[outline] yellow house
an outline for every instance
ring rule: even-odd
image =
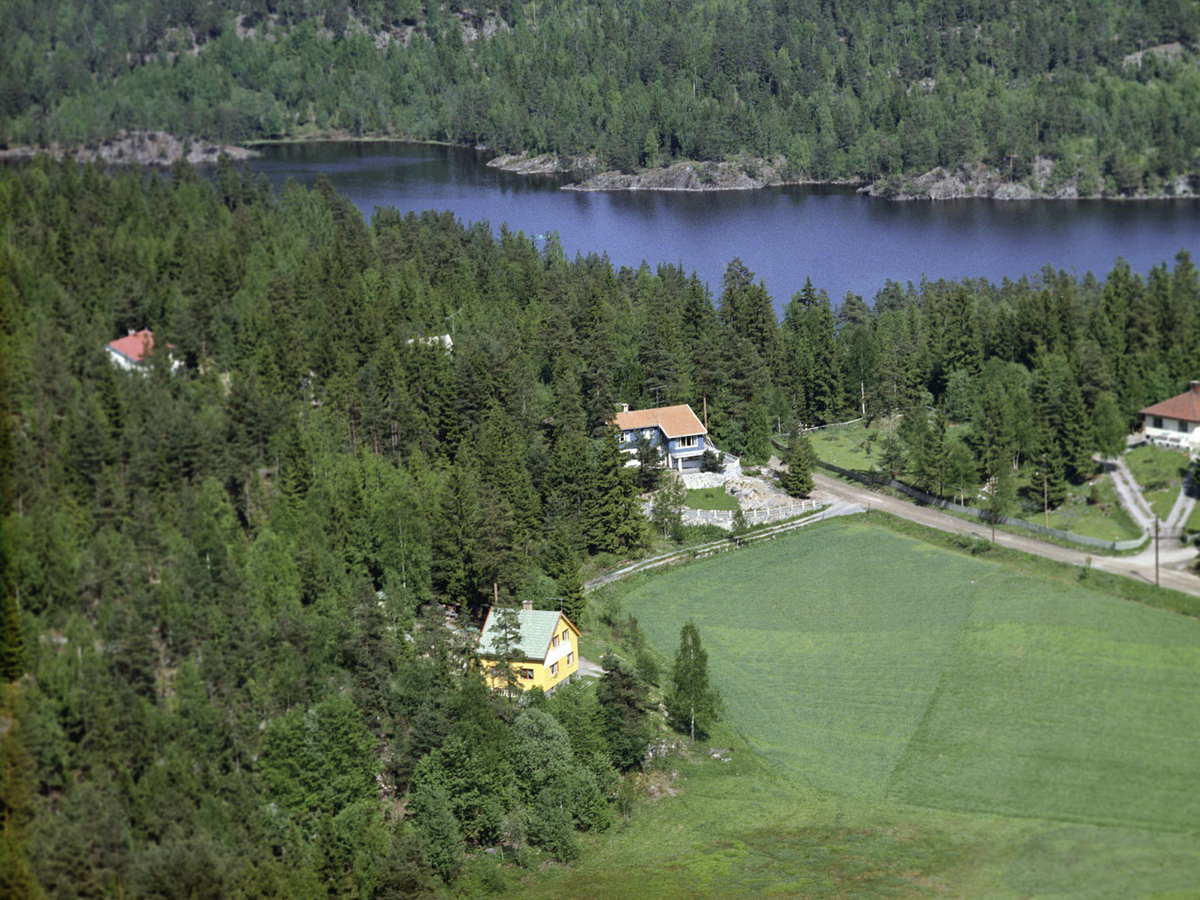
[[[562,612],[534,610],[531,603],[526,600],[523,609],[516,611],[520,628],[520,636],[516,650],[518,661],[512,664],[517,671],[516,683],[524,690],[539,687],[548,692],[569,681],[578,670],[578,642],[581,632]],[[499,652],[497,648],[500,636],[497,610],[489,610],[480,638],[478,654],[487,663],[485,674],[489,687],[495,689],[505,686],[500,675]]]

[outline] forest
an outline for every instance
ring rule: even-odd
[[[515,862],[575,858],[581,832],[602,831],[623,811],[622,773],[638,768],[646,743],[649,665],[629,666],[612,658],[596,690],[568,690],[526,703],[486,691],[470,638],[490,604],[562,607],[584,627],[638,631],[614,605],[582,592],[582,575],[686,534],[648,523],[610,422],[618,403],[704,406],[718,446],[753,463],[766,463],[773,431],[858,416],[908,415],[886,464],[939,488],[936,460],[959,456],[973,485],[1034,464],[1053,467],[1056,480],[1085,478],[1090,454],[1122,439],[1141,407],[1177,393],[1200,374],[1200,276],[1186,252],[1140,277],[1121,261],[1102,279],[1047,270],[1028,280],[891,283],[874,298],[831,298],[811,283],[787,302],[780,322],[771,295],[737,259],[713,288],[672,266],[615,269],[603,255],[565,257],[557,244],[443,214],[378,210],[370,222],[325,183],[281,192],[224,162],[209,179],[182,163],[165,176],[53,161],[0,169],[0,479],[2,498],[0,672],[6,684],[2,740],[4,828],[0,859],[5,896],[400,897],[483,878],[468,851],[494,847]],[[106,344],[136,328],[152,328],[158,349],[142,371],[120,371],[106,357]],[[971,423],[969,440],[939,444],[946,421]]]
[[[1142,0],[1138,2],[883,0],[849,6],[825,0],[594,0],[588,3],[427,4],[418,0],[299,3],[294,0],[205,0],[201,2],[66,0],[11,0],[0,11],[0,143],[98,142],[126,128],[160,129],[227,143],[333,134],[379,135],[591,158],[604,168],[628,170],[684,159],[719,160],[740,153],[782,164],[788,179],[874,181],[886,193],[929,169],[982,163],[1016,181],[1027,177],[1041,158],[1051,164],[1050,188],[1071,182],[1083,197],[1170,193],[1200,177],[1200,77],[1194,47],[1200,28],[1200,7],[1192,0]]]

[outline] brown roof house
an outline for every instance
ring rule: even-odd
[[[1193,381],[1186,392],[1141,410],[1144,419],[1146,440],[1159,445],[1188,451],[1195,454],[1200,450],[1200,381]]]
[[[708,437],[708,432],[689,405],[630,411],[627,404],[622,404],[622,411],[616,415],[615,423],[620,432],[619,441],[622,450],[630,454],[635,452],[637,435],[642,434],[650,440],[651,445],[659,448],[669,468],[680,472],[699,471],[705,449],[719,452]]]

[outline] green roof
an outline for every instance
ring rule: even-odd
[[[520,625],[519,653],[522,659],[540,661],[544,660],[560,617],[565,618],[561,612],[555,611],[521,609],[516,611]],[[498,656],[494,643],[499,631],[497,621],[499,617],[499,610],[493,608],[488,617],[480,637],[479,650],[480,655],[489,656]]]

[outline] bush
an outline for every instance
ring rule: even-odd
[[[701,458],[701,473],[724,473],[723,456],[710,450],[705,450]]]

